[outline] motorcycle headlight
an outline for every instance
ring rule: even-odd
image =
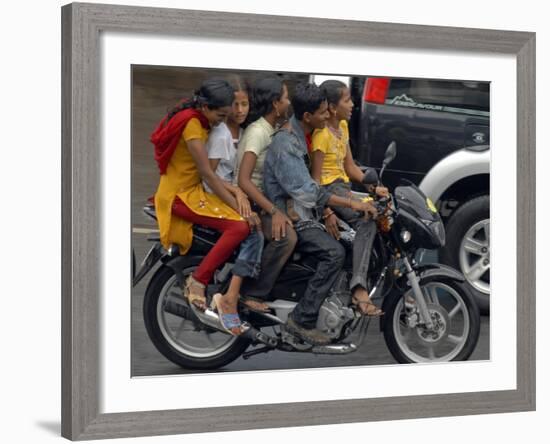
[[[408,243],[410,241],[411,237],[411,233],[407,230],[402,230],[400,234],[400,236],[402,240],[404,243]]]

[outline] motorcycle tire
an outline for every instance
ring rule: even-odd
[[[384,305],[385,312],[382,326],[385,342],[392,356],[400,363],[464,361],[468,359],[473,352],[478,342],[480,330],[480,315],[478,306],[470,291],[467,283],[458,281],[443,275],[434,275],[420,280],[419,284],[423,292],[441,288],[444,292],[442,297],[439,292],[435,299],[442,299],[435,303],[428,301],[432,319],[444,328],[439,337],[433,332],[423,328],[420,324],[415,327],[410,327],[407,322],[404,299],[412,290],[403,294],[395,289],[388,295]],[[444,350],[456,344],[455,348],[442,356],[437,356],[434,349],[437,346]],[[462,336],[458,336],[457,330],[461,328],[458,321],[463,318]],[[456,304],[452,303],[452,299],[456,299]],[[456,323],[454,317],[459,315]],[[413,345],[418,351],[412,350]],[[429,356],[423,356],[424,351]],[[402,335],[401,330],[407,331]],[[455,332],[451,334],[453,328]]]
[[[163,303],[159,298],[164,298],[169,288],[175,288],[177,280],[173,269],[163,264],[157,271],[150,281],[146,291],[143,303],[143,314],[146,329],[149,337],[159,352],[169,360],[182,368],[194,370],[213,370],[227,365],[239,357],[250,346],[250,341],[243,338],[217,333],[216,334],[228,336],[227,340],[217,349],[202,352],[195,347],[189,347],[170,336],[164,322],[158,317],[163,315],[162,310],[158,305]],[[196,267],[186,268],[183,272],[184,280]],[[177,292],[181,291],[177,285]]]

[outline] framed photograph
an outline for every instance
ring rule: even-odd
[[[534,410],[535,401],[535,37],[533,33],[118,6],[79,4],[63,6],[63,168],[62,435],[75,440],[250,429]],[[456,199],[464,210],[466,199],[435,197],[436,204],[446,223],[447,235],[458,234],[467,253],[455,259],[468,300],[445,310],[440,288],[428,307],[400,295],[400,303],[384,305],[385,315],[372,323],[383,330],[389,350],[377,362],[369,334],[381,336],[380,329],[370,326],[365,354],[346,354],[343,345],[310,347],[312,354],[279,352],[279,362],[262,352],[261,365],[227,367],[177,339],[182,322],[171,323],[159,308],[171,303],[169,281],[178,293],[183,285],[177,266],[161,286],[148,316],[145,301],[159,268],[170,263],[155,231],[154,214],[142,217],[142,209],[156,190],[159,178],[149,138],[156,124],[184,97],[191,97],[207,77],[234,83],[236,77],[252,84],[260,78],[274,78],[283,83],[292,100],[300,83],[339,82],[355,104],[349,122],[349,143],[355,161],[380,169],[389,142],[397,140],[397,158],[418,159],[413,150],[426,141],[413,140],[421,131],[435,147],[423,170],[388,164],[384,179],[397,200],[397,175],[406,177],[428,195],[440,188],[426,172],[448,155],[437,133],[453,132],[443,125],[461,125],[460,135],[467,150],[485,156],[486,180],[474,184],[484,190],[469,204],[490,207],[492,248],[489,255],[489,217],[451,224]],[[439,327],[463,322],[466,334],[448,333],[442,338],[433,336],[436,330],[413,325],[410,313],[425,310]],[[422,342],[453,344],[447,348],[409,347],[397,334],[391,350],[392,322],[398,332],[401,320],[414,330]],[[478,308],[455,315],[471,301],[485,313],[481,327],[485,347],[464,351]],[[253,336],[254,347],[242,349],[251,360],[285,333],[275,325],[274,336]],[[204,319],[192,309],[198,338],[229,337],[196,327]],[[270,317],[278,319],[289,313],[269,300]],[[223,270],[218,270],[219,289],[206,288],[208,303],[214,291],[223,291]],[[394,274],[407,286],[407,275],[392,265]],[[433,276],[433,268],[418,268],[420,276]],[[393,121],[386,136],[383,118]],[[456,168],[437,177],[456,176]],[[409,236],[402,230],[398,233],[404,243]],[[359,330],[362,320],[348,322]],[[439,120],[431,121],[425,116],[437,114]],[[170,315],[182,317],[176,306]],[[296,115],[285,125],[300,121]],[[150,326],[156,322],[160,336]],[[397,126],[397,115],[406,123]],[[465,190],[465,181],[454,189]],[[211,362],[203,368],[196,362]]]

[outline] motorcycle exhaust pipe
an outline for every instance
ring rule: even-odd
[[[262,332],[246,322],[245,325],[244,331],[241,336],[252,341],[254,343],[260,343],[274,349],[278,343],[278,339]],[[194,309],[192,310],[196,314],[200,321],[209,326],[217,329],[225,334],[229,334],[223,327],[220,321],[218,314],[210,309],[207,309],[204,313]]]
[[[246,322],[244,331],[241,336],[250,340],[254,343],[260,343],[272,348],[276,347],[278,343],[277,339],[260,331]],[[203,313],[193,309],[194,312],[203,323],[217,329],[226,334],[230,334],[223,328],[217,313],[209,309],[208,309]]]
[[[178,298],[172,297],[167,300],[163,307],[165,311],[174,315],[200,323],[227,334],[227,332],[223,327],[216,312],[215,312],[209,308],[204,312],[201,311],[189,306],[182,298]]]
[[[191,309],[182,301],[181,303],[172,299],[166,302],[164,309],[172,314],[182,317],[191,318],[219,331],[225,334],[229,334],[224,328],[221,323],[218,314],[209,308],[204,312],[202,312],[193,308]],[[247,323],[245,331],[242,334],[243,337],[248,339],[255,343],[260,343],[274,349],[278,343],[278,339],[265,333],[264,333]]]

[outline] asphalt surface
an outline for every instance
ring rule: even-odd
[[[224,73],[178,68],[146,67],[134,66],[132,74],[133,81],[132,100],[132,225],[133,229],[132,244],[139,264],[150,246],[146,240],[146,234],[137,231],[155,228],[151,220],[144,216],[141,210],[148,197],[153,195],[158,184],[158,171],[153,158],[152,146],[149,140],[149,135],[163,115],[183,97],[188,97],[204,78],[210,75]],[[366,340],[356,352],[347,355],[337,356],[274,352],[254,356],[248,360],[238,359],[220,371],[235,371],[347,366],[397,364],[387,349],[383,337],[378,328],[378,321],[372,320]],[[143,321],[142,310],[143,299],[147,283],[154,272],[150,272],[142,282],[132,290],[132,320],[131,345],[132,349],[131,370],[132,376],[145,376],[189,373],[189,371],[174,365],[158,352],[147,335]],[[489,360],[489,318],[482,317],[480,338],[471,360]]]

